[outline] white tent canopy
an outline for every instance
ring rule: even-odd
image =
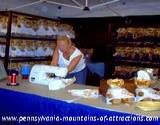
[[[27,13],[37,15],[53,18],[62,17],[69,17],[67,18],[74,17],[104,17],[121,16],[125,16],[146,15],[160,15],[160,0],[0,0],[0,10],[10,10]]]

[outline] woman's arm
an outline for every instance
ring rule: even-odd
[[[68,68],[68,73],[72,72],[75,68],[79,62],[82,57],[82,55],[80,55],[78,56],[74,58],[73,58],[71,62],[67,68]]]
[[[57,66],[58,64],[59,53],[58,52],[58,48],[56,47],[54,52],[53,55],[51,63],[52,66]]]

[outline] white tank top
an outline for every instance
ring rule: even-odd
[[[82,56],[79,62],[76,66],[75,68],[71,73],[79,72],[79,71],[83,70],[86,66],[84,56],[82,52],[78,49],[76,48],[75,50],[70,57],[68,61],[65,57],[64,59],[63,53],[59,50],[58,49],[59,56],[58,65],[61,67],[68,67],[71,62],[73,59],[74,58],[80,55],[82,55]]]

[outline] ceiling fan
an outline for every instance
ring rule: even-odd
[[[9,10],[14,10],[25,7],[29,6],[43,3],[47,3],[56,5],[68,7],[73,8],[80,9],[84,11],[89,11],[93,9],[107,5],[120,1],[121,0],[112,0],[102,3],[91,6],[89,6],[89,0],[85,0],[85,5],[83,5],[76,0],[71,0],[75,5],[68,4],[62,3],[56,1],[48,0],[40,0],[33,2],[22,5],[12,8],[8,9]]]

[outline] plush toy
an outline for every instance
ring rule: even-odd
[[[126,103],[130,103],[134,101],[134,94],[131,93],[126,89],[122,87],[124,84],[124,80],[120,79],[109,79],[108,81],[107,79],[107,84],[108,84],[110,88],[107,90],[106,97],[106,103],[109,104],[113,104]]]

